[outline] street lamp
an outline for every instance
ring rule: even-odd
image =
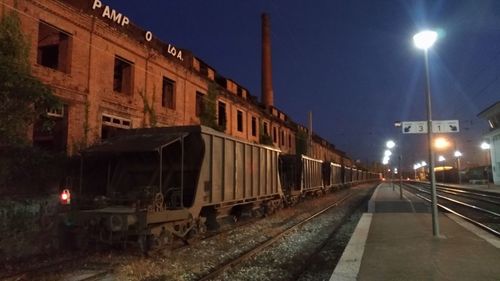
[[[386,142],[386,147],[389,149],[391,149],[395,147],[395,142],[391,140],[390,140]]]
[[[442,179],[443,184],[445,180],[444,175],[444,166],[445,162],[444,161],[446,160],[444,156],[440,155],[439,154],[438,161],[439,162],[441,162],[441,165]]]
[[[413,167],[415,175],[414,178],[417,179],[417,171],[421,166],[421,164],[419,163],[415,163]]]
[[[486,143],[488,142],[483,141],[481,144],[481,149],[485,151],[487,163],[486,172],[486,177],[488,188],[489,186],[489,173],[490,159],[489,154],[490,144]]]
[[[434,145],[436,149],[442,149],[447,148],[450,144],[448,140],[444,138],[440,137],[441,138],[436,138],[434,142]]]
[[[424,50],[425,67],[426,87],[427,115],[427,122],[428,150],[430,178],[431,190],[432,211],[433,233],[435,237],[439,237],[439,225],[437,216],[438,212],[437,207],[437,203],[435,179],[434,164],[434,159],[432,145],[432,115],[431,98],[430,85],[429,72],[428,53],[428,49],[432,47],[435,42],[436,42],[438,35],[435,31],[427,30],[418,33],[413,36],[413,40],[416,47],[420,49]]]
[[[457,159],[457,163],[458,177],[458,182],[459,186],[461,184],[461,180],[460,165],[460,158],[462,157],[462,153],[458,150],[457,149],[454,153],[454,155]]]

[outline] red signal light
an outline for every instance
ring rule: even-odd
[[[64,189],[60,195],[60,203],[63,205],[69,205],[71,201],[71,194],[69,190],[70,189]]]

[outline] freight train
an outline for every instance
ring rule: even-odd
[[[318,195],[350,184],[379,180],[379,174],[336,163],[311,158],[304,155],[281,155],[278,149],[237,139],[203,126],[183,126],[175,127],[136,129],[128,130],[118,136],[91,147],[82,152],[79,186],[70,191],[65,190],[66,198],[69,192],[74,193],[72,205],[79,241],[93,241],[112,245],[137,241],[143,250],[147,250],[152,246],[165,247],[177,239],[187,242],[201,232],[217,227],[221,218],[226,217],[236,219],[244,214],[257,215],[270,214],[284,206],[292,206],[306,196]]]

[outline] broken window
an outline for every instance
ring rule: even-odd
[[[224,103],[219,101],[218,104],[218,125],[223,128],[224,128],[225,131],[227,121],[226,110],[226,104]]]
[[[125,59],[115,55],[114,67],[114,71],[113,90],[116,92],[127,94],[131,94],[132,92],[133,71],[132,67],[133,63]]]
[[[243,132],[243,112],[239,110],[237,110],[237,129],[239,132]]]
[[[67,73],[71,72],[70,71],[71,45],[71,36],[66,32],[61,30],[56,27],[44,22],[40,21],[39,24],[37,50],[37,64]]]
[[[47,109],[47,116],[39,119],[35,123],[33,127],[33,145],[42,148],[52,151],[62,152],[66,151],[67,143],[67,131],[68,127],[67,106],[63,106],[56,108]]]
[[[200,63],[200,74],[204,76],[204,77],[208,77],[208,67],[205,63],[201,62]]]
[[[171,109],[175,109],[175,81],[169,79],[165,77],[163,77],[162,96],[162,106]]]
[[[202,114],[204,110],[204,94],[200,92],[196,91],[196,109],[195,107],[196,112],[195,113],[197,117],[200,117]]]
[[[256,124],[257,126],[256,122],[256,118],[254,117],[252,117],[251,122],[251,128],[252,136],[256,136],[257,131]]]
[[[102,115],[101,138],[102,140],[115,136],[118,132],[124,130],[129,129],[133,126],[131,126],[131,121],[128,119],[104,114]]]

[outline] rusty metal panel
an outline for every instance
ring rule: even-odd
[[[237,142],[235,147],[235,151],[236,155],[235,156],[236,161],[235,162],[235,181],[236,185],[235,196],[236,199],[243,199],[244,197],[245,178],[246,174],[244,173],[248,170],[246,170],[245,161],[244,156],[245,158],[245,145],[246,144]]]
[[[234,142],[230,140],[224,139],[224,149],[225,151],[222,165],[225,172],[224,175],[224,185],[222,186],[224,195],[223,198],[224,201],[229,200],[234,200],[235,198],[234,194],[235,182],[234,178],[235,176],[235,159]]]
[[[253,147],[252,150],[252,170],[254,173],[255,177],[252,178],[251,196],[257,196],[258,194],[260,184],[261,174],[261,166],[259,160],[260,152],[260,148],[258,147]]]
[[[266,158],[266,150],[265,150],[261,148],[259,150],[259,160],[258,158],[259,166],[259,172],[260,176],[259,181],[259,186],[257,194],[258,196],[264,194],[265,194],[265,190],[264,190],[267,183],[266,173],[267,169],[265,160]]]
[[[203,134],[203,140],[205,144],[205,156],[203,159],[199,179],[199,186],[202,185],[201,191],[203,195],[203,200],[205,203],[209,203],[213,201],[212,195],[213,186],[212,188],[213,181],[212,173],[213,167],[212,168],[213,158],[212,160],[213,155],[212,150],[213,146],[212,141],[213,137],[211,135]]]
[[[252,196],[252,186],[253,182],[252,180],[256,175],[256,169],[254,169],[252,160],[253,152],[252,146],[247,144],[246,146],[245,144],[245,165],[244,196],[248,198]]]
[[[223,194],[224,174],[223,161],[224,153],[223,140],[219,137],[213,136],[212,143],[212,189],[213,187],[212,194],[212,202],[219,202],[223,200]]]

